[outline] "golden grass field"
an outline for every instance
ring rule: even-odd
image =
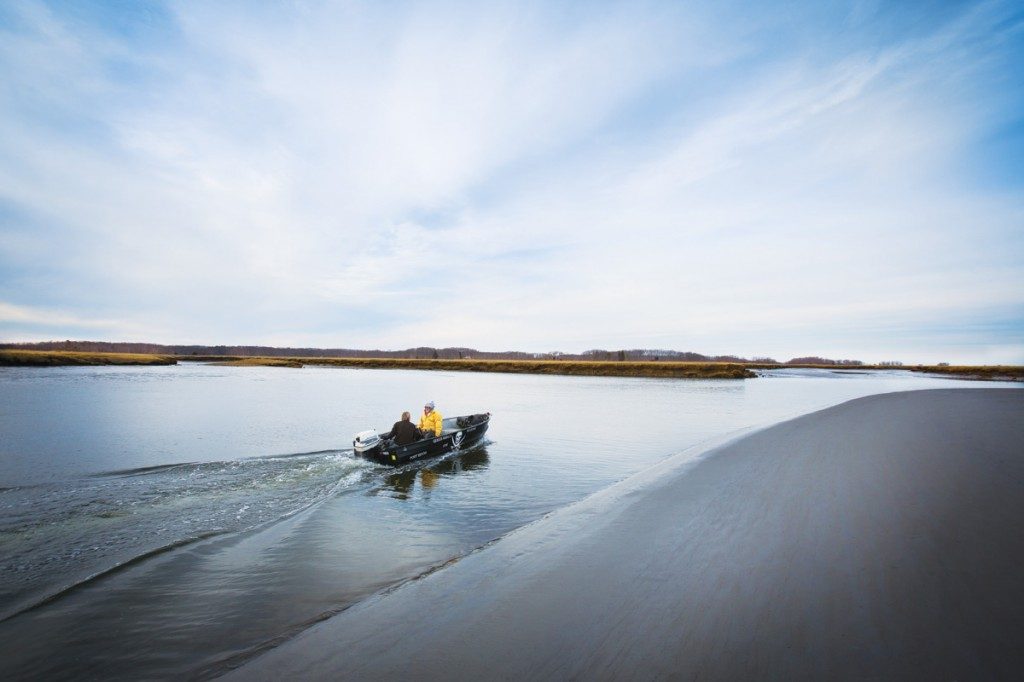
[[[247,357],[209,363],[218,366],[261,366],[276,367],[299,368],[303,367],[303,362],[298,359],[290,358],[266,357]]]
[[[1024,381],[1024,366],[940,366],[916,365],[895,367],[870,365],[786,365],[754,363],[590,361],[560,360],[462,360],[379,358],[200,356],[178,356],[147,354],[57,351],[0,350],[0,366],[119,365],[170,365],[182,361],[208,362],[224,366],[261,366],[295,368],[311,365],[374,369],[403,369],[592,376],[614,376],[623,377],[739,379],[757,376],[752,370],[802,367],[856,372],[877,369],[898,370],[938,374],[967,379]]]
[[[804,364],[789,365],[775,364],[750,363],[746,366],[756,369],[808,368],[852,372],[875,370],[888,370],[907,371],[943,375],[948,375],[954,378],[978,380],[1024,381],[1024,366],[997,365],[983,366],[903,365],[899,366],[881,365],[826,365]]]
[[[332,358],[298,357],[287,358],[269,357],[226,358],[211,356],[192,356],[180,359],[212,361],[219,365],[256,365],[298,367],[305,365],[331,366],[373,369],[404,369],[541,374],[587,376],[626,376],[672,378],[744,378],[756,376],[748,369],[739,363],[629,362],[616,362],[491,360],[450,360],[383,358]]]
[[[905,368],[912,371],[948,375],[958,378],[993,380],[1011,380],[1020,381],[1024,380],[1024,366],[1015,366],[1000,365],[996,366],[912,366]]]
[[[52,366],[75,365],[173,365],[178,362],[173,356],[146,354],[58,351],[0,350],[0,366]]]

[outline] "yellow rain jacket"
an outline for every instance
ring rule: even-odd
[[[440,436],[442,429],[442,415],[436,410],[432,410],[429,414],[425,414],[421,416],[418,427],[420,430],[426,432],[433,431],[435,437]]]

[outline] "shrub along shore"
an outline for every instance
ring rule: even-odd
[[[910,366],[789,364],[712,362],[540,360],[423,359],[391,358],[287,357],[204,355],[181,356],[152,354],[21,350],[0,350],[0,366],[121,365],[172,365],[182,361],[211,363],[224,366],[261,366],[299,368],[308,365],[376,369],[403,369],[590,376],[739,379],[755,377],[757,369],[811,368],[854,373],[869,370],[895,370],[921,372],[974,380],[1024,381],[1024,366],[971,366],[915,365]]]

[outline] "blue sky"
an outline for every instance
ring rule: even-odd
[[[377,348],[429,345],[541,351],[640,347],[788,357],[812,354],[877,361],[1024,363],[1024,8],[1018,3],[494,3],[15,2],[0,5],[0,341],[75,339]]]

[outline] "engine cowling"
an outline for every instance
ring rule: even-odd
[[[356,435],[353,441],[353,448],[357,454],[364,454],[379,447],[382,442],[380,435],[373,429],[360,432]]]

